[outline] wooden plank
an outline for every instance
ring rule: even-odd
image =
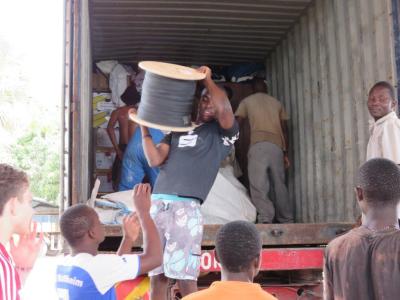
[[[262,236],[264,246],[282,246],[305,245],[324,245],[334,238],[352,228],[353,224],[347,223],[317,223],[313,224],[299,223],[294,224],[258,224],[256,225]],[[205,225],[204,230],[202,246],[204,247],[214,246],[214,242],[216,234],[221,225]],[[109,238],[120,238],[122,235],[121,227],[118,225],[113,225],[111,226],[105,226],[106,232],[106,236]],[[142,240],[140,237],[135,243],[134,247],[141,247]],[[117,248],[117,244],[112,245]]]

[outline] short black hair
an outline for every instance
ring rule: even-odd
[[[127,105],[133,105],[137,104],[140,100],[140,95],[137,90],[135,84],[128,86],[124,92],[121,96],[121,100]]]
[[[216,238],[216,251],[219,259],[223,267],[231,273],[236,273],[243,272],[249,269],[251,264],[255,258],[259,257],[262,247],[262,243],[260,234],[254,224],[246,221],[233,221],[222,226],[217,233]]]
[[[364,191],[365,199],[368,203],[374,206],[392,206],[397,204],[400,199],[400,167],[390,160],[382,158],[375,158],[370,160],[369,160],[359,168],[358,177],[358,186]]]
[[[233,95],[232,87],[231,89],[229,86],[225,86],[224,84],[223,88],[225,91],[227,95],[228,99],[228,100],[232,100],[231,99]]]
[[[371,89],[370,90],[368,95],[370,95],[374,89],[379,88],[384,88],[388,89],[391,96],[393,100],[396,100],[395,95],[395,90],[394,88],[389,82],[385,81],[380,81],[376,83],[375,83]]]
[[[9,200],[14,197],[21,199],[22,194],[24,193],[29,185],[29,182],[27,174],[24,171],[17,169],[10,165],[1,163],[0,166],[0,215],[2,214],[4,207]]]
[[[61,233],[71,247],[76,246],[83,238],[89,230],[93,228],[94,222],[94,217],[97,215],[94,209],[84,204],[76,204],[65,211],[62,215],[60,219],[60,227]]]
[[[264,78],[258,77],[256,77],[252,79],[251,82],[253,90],[257,90],[258,87],[263,88],[261,89],[268,93],[268,87],[266,83]]]

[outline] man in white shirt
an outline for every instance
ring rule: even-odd
[[[370,89],[368,100],[368,108],[370,113],[374,120],[370,127],[370,137],[367,148],[367,160],[374,158],[383,158],[390,159],[400,166],[400,120],[395,111],[397,102],[393,86],[390,83],[383,81],[377,83]]]

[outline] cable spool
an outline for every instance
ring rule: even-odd
[[[191,116],[196,85],[196,81],[201,80],[205,78],[205,74],[198,72],[194,69],[178,65],[152,61],[144,61],[139,63],[139,67],[146,71],[142,89],[141,101],[137,114],[133,110],[129,114],[130,118],[135,122],[148,127],[160,129],[160,130],[182,132],[193,130],[194,126],[191,120]]]

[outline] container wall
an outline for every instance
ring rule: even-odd
[[[72,69],[73,79],[72,116],[72,152],[71,159],[72,163],[71,190],[71,196],[70,203],[75,204],[79,202],[86,202],[89,196],[90,192],[92,160],[88,158],[91,151],[91,126],[92,122],[91,117],[91,63],[92,59],[91,54],[89,17],[89,11],[88,0],[83,0],[74,2],[74,28],[73,51],[73,64]]]
[[[84,0],[82,3],[82,25],[81,42],[82,40],[81,49],[81,88],[80,92],[81,98],[81,105],[82,129],[81,133],[82,147],[82,167],[81,171],[82,177],[82,196],[79,200],[82,202],[86,202],[90,195],[91,189],[91,179],[93,160],[91,156],[92,146],[92,89],[91,85],[92,65],[91,39],[90,28],[89,7],[88,0]]]
[[[317,0],[305,12],[298,22],[280,43],[267,59],[267,67],[270,84],[270,92],[283,102],[290,116],[290,153],[292,165],[289,172],[289,187],[291,197],[295,203],[297,222],[353,221],[359,214],[353,191],[357,170],[360,164],[365,161],[366,147],[369,137],[368,132],[369,115],[366,105],[368,90],[376,81],[385,80],[395,84],[396,78],[393,39],[393,29],[390,0]]]

